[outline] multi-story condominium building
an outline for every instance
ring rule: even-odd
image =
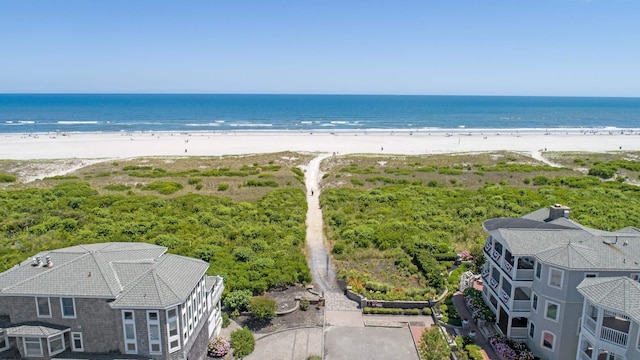
[[[220,301],[223,288],[222,278],[207,276],[208,263],[200,260],[166,253],[167,248],[144,243],[102,243],[77,246],[39,253],[31,260],[26,261],[0,274],[0,358],[48,359],[57,357],[85,359],[116,359],[129,358],[152,359],[205,359],[207,341],[219,332],[221,325]]]
[[[640,274],[640,230],[630,227],[613,232],[591,229],[569,219],[569,207],[555,205],[547,209],[541,209],[520,218],[498,218],[485,221],[482,226],[488,233],[484,250],[487,260],[482,271],[484,301],[496,312],[498,330],[517,341],[526,342],[537,357],[552,360],[583,359],[577,351],[583,321],[581,317],[585,306],[585,297],[576,289],[585,279],[611,277],[627,277],[637,279]],[[599,309],[601,317],[613,310],[596,302],[591,303]],[[612,341],[609,334],[598,334],[598,338],[606,342]]]
[[[601,277],[585,279],[578,287],[578,291],[585,297],[583,308],[578,348],[577,360],[592,360],[596,359],[617,360],[625,360],[640,359],[640,282],[627,277]]]

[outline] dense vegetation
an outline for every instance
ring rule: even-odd
[[[497,183],[486,183],[474,189],[457,187],[462,181],[439,182],[431,187],[429,178],[414,180],[400,177],[383,183],[403,184],[361,189],[340,187],[324,190],[321,199],[324,217],[333,246],[332,251],[338,265],[339,274],[356,291],[374,299],[425,299],[445,288],[446,271],[451,267],[458,251],[473,249],[472,254],[481,255],[480,247],[485,237],[481,224],[486,218],[503,217],[516,217],[555,203],[560,203],[570,206],[573,219],[589,227],[612,230],[640,224],[640,188],[620,181],[603,182],[597,177],[561,169],[552,170],[545,166],[518,165],[499,162],[494,165],[478,165],[471,167],[481,171],[497,171],[503,169],[527,173],[521,182],[511,185],[512,181],[501,181]],[[392,171],[380,170],[380,165],[363,166],[353,163],[347,167],[343,166],[327,177],[340,177],[344,174],[370,174],[382,171],[411,177],[419,171],[436,171],[434,166],[422,164],[417,171],[415,164],[404,168],[394,164]],[[617,161],[617,166],[638,171],[631,162]],[[463,167],[455,166],[461,175],[470,169]],[[503,178],[511,179],[508,173]]]
[[[3,271],[36,252],[86,243],[116,241],[142,241],[164,246],[172,253],[199,258],[210,263],[209,273],[224,276],[227,290],[246,289],[258,295],[269,288],[308,282],[312,279],[302,251],[304,246],[306,205],[304,192],[299,189],[274,189],[256,202],[238,202],[213,196],[189,194],[171,198],[148,195],[101,194],[85,182],[64,182],[47,189],[0,190],[0,270]],[[172,189],[176,186],[169,182],[154,182],[156,189]]]

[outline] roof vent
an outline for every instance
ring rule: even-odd
[[[53,267],[53,262],[51,258],[51,256],[46,256],[45,259],[46,262],[44,266],[48,268]]]
[[[37,267],[43,266],[42,265],[42,260],[40,256],[35,256],[33,260],[32,266]]]

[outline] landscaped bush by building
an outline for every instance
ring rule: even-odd
[[[465,303],[471,314],[474,320],[483,320],[491,322],[495,321],[495,314],[491,310],[484,302],[482,298],[482,294],[479,290],[472,288],[466,288],[463,292]]]
[[[366,307],[362,310],[364,314],[371,314],[392,315],[402,315],[403,313],[403,309],[395,308],[391,308],[371,307]]]
[[[269,320],[273,319],[276,315],[276,311],[277,307],[276,302],[272,299],[262,296],[258,296],[253,298],[252,298],[249,305],[249,309],[252,313],[253,317],[259,320]]]
[[[235,330],[231,334],[231,344],[234,350],[234,356],[237,358],[241,358],[246,356],[250,354],[254,351],[255,343],[255,339],[253,333],[245,326],[244,328]]]
[[[224,307],[227,312],[232,313],[235,311],[239,312],[247,310],[251,300],[252,296],[251,291],[247,290],[236,290],[230,292],[224,297],[222,302]]]
[[[535,355],[529,350],[525,344],[516,342],[506,337],[506,336],[499,335],[497,336],[493,336],[489,338],[489,342],[496,352],[502,359],[509,360],[533,360]]]
[[[305,311],[307,311],[308,310],[310,305],[309,300],[305,299],[302,299],[300,302],[300,310]]]
[[[423,314],[426,315],[432,315],[432,309],[430,307],[426,307],[424,308],[423,309]]]
[[[405,309],[404,314],[405,315],[420,315],[420,309]]]

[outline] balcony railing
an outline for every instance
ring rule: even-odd
[[[534,274],[533,270],[527,269],[517,269],[516,272],[515,280],[533,280],[533,276]]]
[[[530,311],[530,304],[531,304],[529,300],[514,300],[513,303],[513,310],[516,311]]]
[[[513,265],[509,263],[506,259],[503,259],[502,263],[501,264],[502,269],[512,278],[513,278]]]
[[[628,338],[628,334],[620,331],[605,327],[602,327],[601,330],[600,338],[605,341],[610,342],[614,344],[626,347]]]
[[[510,294],[505,291],[506,290],[501,289],[501,293],[500,293],[502,301],[506,304],[508,304],[509,301],[511,297],[510,298]]]
[[[500,282],[496,281],[493,277],[490,277],[489,282],[491,287],[495,289],[498,287],[499,283]]]
[[[583,322],[583,327],[588,330],[591,334],[595,336],[596,321],[592,318],[588,316],[585,316]]]
[[[490,271],[488,269],[484,268],[483,268],[481,273],[482,277],[486,279],[490,274]]]
[[[501,253],[500,253],[494,249],[491,253],[491,258],[498,264],[501,257]]]
[[[511,327],[510,334],[511,337],[514,338],[526,338],[527,336],[527,328],[515,327]]]

